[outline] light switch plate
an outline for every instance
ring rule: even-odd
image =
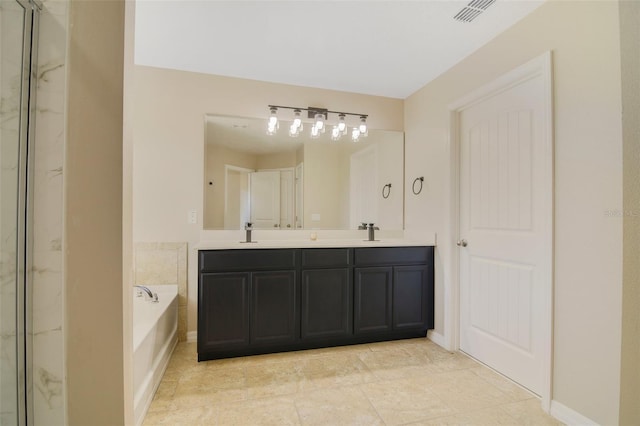
[[[320,221],[321,219],[321,215],[319,213],[315,213],[311,215],[311,220],[314,221]]]
[[[191,224],[196,224],[197,222],[197,210],[190,210],[188,213],[188,223]]]

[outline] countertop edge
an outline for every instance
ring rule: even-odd
[[[344,240],[267,240],[248,243],[237,241],[202,241],[191,247],[195,250],[215,250],[238,249],[267,249],[290,248],[334,248],[395,247],[428,246],[436,246],[435,241],[426,240],[384,239],[376,241],[346,239]]]

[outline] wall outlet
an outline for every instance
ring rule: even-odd
[[[311,220],[314,221],[320,221],[321,219],[321,215],[319,213],[315,213],[311,215]]]
[[[197,210],[190,210],[188,213],[188,223],[191,224],[196,224],[197,222]]]

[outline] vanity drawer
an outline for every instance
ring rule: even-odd
[[[199,252],[199,272],[234,271],[278,270],[291,269],[296,269],[299,257],[300,249],[251,249],[247,250],[204,250]]]
[[[392,265],[415,264],[426,264],[428,260],[433,258],[433,247],[397,247],[379,248],[375,248],[358,248],[354,249],[354,261],[356,266],[373,265]]]
[[[352,257],[352,248],[314,248],[312,249],[302,249],[302,268],[314,268],[337,267],[345,267],[350,265]]]

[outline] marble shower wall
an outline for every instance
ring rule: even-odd
[[[157,285],[178,284],[178,341],[186,341],[187,327],[187,243],[134,243],[134,285]]]
[[[2,199],[0,206],[0,424],[14,424],[17,415],[16,374],[16,242],[17,172],[19,145],[21,72],[22,66],[22,46],[19,39],[22,34],[21,8],[16,4],[0,2],[0,164],[0,192]]]
[[[61,425],[65,424],[64,411],[64,295],[62,237],[63,223],[63,184],[66,72],[65,66],[68,20],[68,1],[44,0],[40,18],[37,79],[33,206],[33,289],[32,296],[33,334],[33,408],[35,425]]]

